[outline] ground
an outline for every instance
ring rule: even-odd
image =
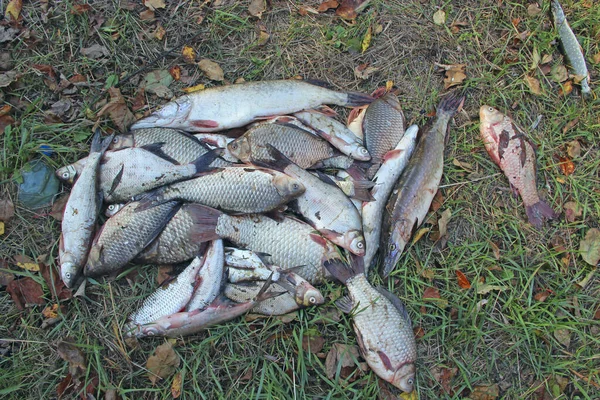
[[[445,210],[451,210],[446,245],[434,240],[435,227],[409,248],[390,279],[373,279],[398,295],[406,304],[418,337],[417,392],[419,398],[600,399],[600,277],[579,255],[579,245],[589,229],[599,227],[600,188],[600,101],[583,101],[575,84],[571,94],[559,71],[563,61],[546,1],[538,3],[540,10],[526,1],[479,0],[475,1],[374,1],[349,24],[330,12],[314,14],[319,2],[271,1],[261,20],[248,14],[248,1],[169,2],[151,18],[140,1],[90,1],[91,8],[77,2],[24,2],[21,14],[23,30],[16,39],[3,43],[2,52],[9,52],[18,81],[2,88],[2,105],[11,105],[15,123],[2,134],[0,199],[13,199],[17,210],[0,237],[0,256],[14,273],[43,282],[40,274],[17,268],[12,257],[21,253],[33,259],[42,255],[55,264],[60,226],[47,209],[31,211],[17,204],[15,178],[26,161],[41,156],[55,169],[86,155],[95,123],[107,132],[117,128],[107,115],[95,115],[108,99],[106,89],[158,58],[150,69],[165,70],[177,65],[184,71],[182,80],[169,85],[175,96],[182,88],[199,84],[218,85],[180,55],[184,44],[196,50],[197,60],[207,58],[221,65],[227,82],[302,77],[322,80],[341,90],[369,92],[393,80],[408,121],[424,125],[444,91],[444,72],[437,64],[466,64],[466,78],[459,86],[468,96],[464,109],[451,123],[441,192],[444,200],[429,222],[435,222]],[[62,302],[57,323],[42,329],[42,305],[18,311],[8,293],[0,288],[0,394],[7,399],[54,398],[70,367],[57,353],[57,342],[70,336],[87,358],[83,380],[93,398],[170,398],[174,376],[182,376],[181,398],[392,398],[400,394],[369,371],[339,366],[333,378],[328,377],[325,357],[337,343],[357,345],[349,318],[339,318],[331,301],[341,295],[341,286],[332,283],[321,288],[328,299],[325,307],[300,311],[294,320],[242,318],[174,343],[181,360],[176,373],[152,385],[145,364],[163,338],[125,342],[118,332],[126,317],[156,286],[156,267],[148,266],[127,278],[91,281],[84,296]],[[539,192],[562,216],[537,230],[527,223],[522,200],[512,195],[506,178],[488,157],[479,135],[478,108],[487,103],[511,115],[537,146]],[[600,72],[600,9],[593,1],[564,0],[564,9],[584,49],[596,94]],[[119,89],[139,117],[166,101],[150,93],[137,97],[145,71],[124,80]],[[354,68],[366,63],[379,69],[364,80],[355,76]],[[75,86],[56,88],[61,81],[81,74],[83,80]],[[563,207],[570,201],[580,206],[581,215],[566,214]],[[361,46],[370,27],[374,35],[364,53]],[[261,28],[270,35],[265,45],[257,42]],[[41,144],[49,144],[55,155],[42,156]],[[95,44],[103,47],[98,54],[81,54]],[[576,140],[581,148],[580,155],[567,150]],[[49,77],[48,70],[35,64],[53,66],[57,79]],[[437,10],[445,11],[445,20],[433,22]],[[47,304],[56,303],[46,287]],[[1,2],[3,16],[8,3]],[[56,102],[54,115],[48,112]]]

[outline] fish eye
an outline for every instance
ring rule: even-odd
[[[495,110],[491,107],[489,107],[488,110],[489,111],[491,112]]]
[[[357,248],[361,249],[365,247],[364,246],[363,242],[360,242],[356,244]]]
[[[108,210],[113,211],[115,209],[115,205],[113,204],[112,204],[108,206]]]
[[[294,190],[298,190],[299,189],[299,185],[296,183],[295,182],[292,186],[292,187]]]
[[[69,279],[71,278],[71,274],[70,272],[66,272],[65,275],[66,278]]]
[[[112,143],[116,144],[117,142],[118,144],[119,139],[116,135],[112,140]]]
[[[64,179],[68,179],[70,175],[68,172],[64,172],[62,175],[63,180]]]
[[[230,146],[232,150],[236,150],[238,146],[236,143],[232,143]]]
[[[390,251],[392,251],[396,250],[396,244],[391,244],[389,247]]]
[[[316,302],[316,298],[314,297],[310,297],[309,300],[310,303],[315,304]]]
[[[411,377],[407,382],[411,385],[415,382],[414,381]]]
[[[368,152],[366,148],[361,148],[359,151],[363,154],[367,154]]]

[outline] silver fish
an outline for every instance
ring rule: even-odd
[[[222,240],[218,239],[211,242],[205,256],[205,262],[198,275],[200,281],[190,301],[186,307],[186,311],[191,311],[208,307],[217,297],[221,290],[223,276],[224,274],[224,249]]]
[[[102,201],[98,197],[97,187],[98,175],[98,167],[102,154],[106,149],[110,140],[103,144],[101,140],[100,132],[98,129],[93,138],[89,161],[72,189],[64,209],[63,218],[61,225],[61,239],[59,249],[59,259],[61,271],[61,278],[67,287],[72,287],[79,278],[89,250],[95,227],[96,221]]]
[[[247,250],[230,247],[225,247],[225,263],[227,266],[234,267],[241,269],[267,268],[262,259],[260,255],[250,250]],[[265,278],[261,278],[264,280]]]
[[[155,127],[165,127],[181,129],[190,132],[212,132],[246,125],[256,119],[261,117],[286,114],[317,107],[322,104],[334,104],[344,106],[355,106],[371,103],[372,97],[363,94],[339,92],[315,85],[305,81],[295,80],[276,80],[270,81],[251,82],[211,88],[182,96],[166,104],[158,110],[132,125],[131,129],[135,129]]]
[[[240,161],[230,152],[228,148],[228,144],[235,140],[235,138],[226,136],[227,135],[212,133],[200,133],[193,136],[199,140],[210,148],[213,149],[217,148],[222,149],[223,153],[219,156],[223,159],[231,163],[236,163]],[[212,166],[219,166],[213,163]]]
[[[406,167],[415,148],[418,130],[418,126],[413,125],[407,129],[405,134],[396,147],[385,155],[381,166],[374,177],[375,185],[371,191],[373,197],[372,201],[364,202],[362,206],[362,215],[363,227],[366,245],[366,252],[364,257],[365,273],[368,277],[368,270],[379,246],[382,224],[382,218],[387,200],[396,182]]]
[[[349,297],[345,297],[335,302],[342,311],[351,315],[354,329],[362,355],[371,369],[381,378],[402,390],[409,393],[413,391],[416,368],[415,363],[417,356],[416,345],[411,320],[405,307],[398,297],[384,289],[371,286],[364,274],[362,259],[354,256],[352,267],[348,267],[338,261],[325,265],[332,275],[345,284],[348,289]]]

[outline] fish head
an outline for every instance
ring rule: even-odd
[[[61,278],[65,285],[69,288],[74,287],[76,283],[79,279],[79,272],[80,268],[74,263],[69,261],[61,262],[60,270],[61,274]]]
[[[290,199],[296,198],[303,194],[305,190],[305,186],[298,180],[287,175],[282,173],[279,173],[274,176],[272,181],[277,191],[283,198]]]
[[[391,273],[399,259],[401,254],[402,250],[399,245],[391,236],[387,245],[387,249],[385,249],[385,256],[383,266],[383,276],[386,277]]]
[[[499,111],[493,107],[486,105],[480,106],[480,119],[483,124],[488,125],[493,125],[502,122],[505,116]]]
[[[116,214],[117,212],[125,206],[125,204],[110,204],[105,211],[104,215],[109,218]]]
[[[132,147],[134,144],[133,134],[122,134],[120,135],[115,135],[112,140],[108,148],[110,150],[117,150],[125,148]]]
[[[396,370],[390,383],[396,387],[402,390],[407,393],[411,393],[414,389],[415,371],[415,366],[413,362],[404,364]]]
[[[247,162],[250,161],[250,145],[247,137],[243,136],[231,142],[227,146],[227,148],[232,155],[241,161]]]
[[[55,172],[58,179],[64,182],[66,182],[70,184],[73,184],[77,175],[77,170],[74,164],[72,164],[60,168]]]
[[[358,256],[362,256],[365,254],[366,250],[365,240],[362,232],[357,230],[351,230],[344,235],[344,242],[349,250],[354,254]]]
[[[480,106],[480,133],[487,151],[490,156],[496,164],[500,164],[499,148],[501,139],[502,130],[504,125],[505,115],[493,107],[486,105]]]
[[[84,268],[84,275],[89,276],[96,276],[100,274],[103,266],[102,255],[102,246],[92,245],[88,257],[86,264]]]
[[[351,149],[350,155],[355,159],[361,161],[367,161],[371,160],[371,156],[368,151],[365,147],[359,144],[354,144]]]
[[[324,298],[320,291],[313,286],[308,282],[302,282],[296,290],[296,299],[297,303],[306,307],[311,306],[324,304]]]
[[[166,104],[161,108],[148,116],[138,121],[130,127],[132,129],[136,129],[158,127],[178,128],[187,126],[188,117],[192,109],[192,101],[189,96],[183,96]]]

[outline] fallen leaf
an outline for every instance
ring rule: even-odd
[[[335,0],[329,0],[322,2],[317,9],[318,13],[323,13],[329,10],[330,9],[334,9],[338,8],[339,4],[339,2]]]
[[[69,362],[69,372],[74,380],[77,381],[84,376],[87,369],[85,357],[82,351],[69,340],[63,340],[58,344],[57,349],[59,356],[65,361]]]
[[[559,166],[562,172],[565,176],[568,176],[572,174],[575,170],[575,166],[571,159],[568,157],[559,157]]]
[[[565,82],[561,86],[558,93],[561,96],[566,96],[570,94],[572,92],[573,88],[572,82],[570,80]]]
[[[111,100],[97,113],[99,117],[107,113],[110,118],[122,133],[127,133],[129,126],[135,122],[135,117],[127,106],[124,98],[118,88],[111,87],[108,90]]]
[[[0,116],[0,135],[4,133],[6,128],[9,126],[12,126],[15,122],[14,118],[9,115],[2,115],[4,116]]]
[[[444,197],[441,189],[438,189],[432,201],[431,205],[430,210],[434,212],[436,211],[443,205],[444,201]]]
[[[425,234],[431,230],[431,228],[427,227],[423,227],[425,228],[420,228],[415,234],[412,241],[412,245],[413,245],[419,241]]]
[[[565,328],[559,328],[555,330],[554,330],[553,334],[555,338],[556,338],[558,342],[567,348],[570,346],[571,340],[571,333],[569,329]]]
[[[9,199],[4,199],[0,200],[0,221],[8,222],[14,215],[15,214],[13,202]]]
[[[559,83],[564,82],[568,79],[569,75],[566,67],[565,66],[561,64],[557,64],[552,67],[551,72],[551,76],[553,80]]]
[[[23,311],[26,305],[31,304],[41,305],[45,303],[43,296],[43,290],[42,286],[31,278],[27,277],[22,279],[14,280],[7,285],[6,292],[10,294],[12,299],[19,310]]]
[[[495,258],[498,260],[500,259],[500,250],[498,246],[494,242],[490,241],[489,242],[489,243],[491,247]]]
[[[8,71],[0,74],[0,88],[9,86],[12,83],[16,80],[18,75],[16,71]]]
[[[507,289],[507,287],[505,286],[486,284],[482,284],[477,286],[477,294],[483,295],[486,294],[490,293],[492,291],[503,291]]]
[[[0,117],[7,115],[12,109],[12,108],[10,105],[6,104],[1,107],[0,108]]]
[[[58,221],[62,221],[65,207],[68,200],[69,196],[68,194],[64,194],[56,199],[53,204],[51,212],[48,214]]]
[[[424,292],[422,298],[424,299],[429,298],[436,299],[440,299],[441,297],[438,289],[433,287],[427,287]]]
[[[435,64],[442,67],[446,70],[445,71],[444,88],[447,89],[454,86],[458,85],[462,83],[466,77],[465,71],[466,65],[464,64],[445,65],[441,64]]]
[[[10,282],[14,281],[14,276],[11,272],[3,271],[0,270],[0,287],[7,286],[8,286]],[[1,260],[0,258],[0,269],[8,269],[8,264],[6,260]]]
[[[22,0],[10,0],[7,5],[5,11],[5,18],[10,21],[10,20],[17,21],[19,18],[22,7]]]
[[[527,9],[527,14],[532,17],[537,15],[541,13],[542,11],[539,7],[537,3],[532,3],[531,5],[530,3]]]
[[[553,59],[553,58],[552,54],[545,54],[542,56],[541,63],[542,64],[546,64],[550,63]]]
[[[257,25],[258,31],[257,46],[264,46],[268,41],[270,37],[269,33],[267,31],[267,27],[262,22],[258,24]]]
[[[160,379],[164,379],[173,374],[180,363],[180,357],[173,349],[171,342],[167,342],[157,347],[153,355],[149,357],[146,366],[150,373],[148,375],[150,381],[154,384]]]
[[[169,71],[165,70],[153,70],[145,75],[141,87],[143,87],[146,92],[150,93],[155,94],[159,97],[169,99],[173,97],[173,93],[169,87],[174,80]]]
[[[109,56],[110,54],[109,50],[104,46],[97,44],[95,44],[87,48],[83,48],[80,50],[81,54],[82,54],[87,57],[92,59],[96,59]]]
[[[74,387],[71,374],[67,374],[67,375],[57,386],[56,390],[58,398],[59,399],[61,399],[64,395],[72,392],[74,388]]]
[[[155,19],[155,15],[154,11],[150,10],[151,9],[147,9],[145,10],[139,14],[140,20],[145,21],[153,20]]]
[[[166,33],[166,31],[162,26],[161,24],[158,24],[155,31],[154,30],[153,37],[156,39],[160,41],[163,39]]]
[[[468,289],[472,286],[471,285],[468,279],[464,273],[459,270],[456,270],[456,273],[458,281],[459,286],[464,289]]]
[[[429,370],[430,371],[435,380],[440,383],[445,393],[449,394],[453,392],[450,384],[452,380],[458,371],[456,367],[451,368],[435,366]]]
[[[163,0],[143,0],[143,4],[149,9],[153,11],[157,9],[161,9],[166,7],[165,1]]]
[[[183,88],[182,91],[189,94],[190,93],[197,91],[204,90],[206,85],[200,84],[196,85],[191,87]]]
[[[4,235],[5,231],[5,223],[2,221],[0,221],[0,236],[3,235]]]
[[[248,367],[246,370],[238,379],[241,382],[248,382],[252,379],[253,375],[253,372],[252,367]]]
[[[434,13],[433,16],[433,22],[437,25],[441,25],[445,24],[446,18],[446,14],[444,10],[440,9]]]
[[[470,25],[465,21],[453,21],[450,27],[452,33],[458,33],[460,30],[460,28],[467,27]]]
[[[576,158],[580,156],[581,154],[581,146],[578,140],[574,140],[568,143],[567,144],[567,154],[572,158]]]
[[[184,47],[182,51],[182,55],[185,61],[190,64],[195,63],[196,53],[194,49],[192,47],[188,46],[184,46]]]
[[[582,209],[580,205],[575,202],[571,201],[565,203],[564,206],[563,206],[565,210],[565,217],[568,222],[573,222],[577,220],[578,218],[582,216]]]
[[[171,389],[171,393],[173,398],[176,399],[180,397],[182,392],[183,375],[184,375],[183,371],[176,374],[172,382]]]
[[[447,240],[447,225],[450,219],[451,215],[451,209],[448,208],[443,212],[438,220],[438,231],[436,235],[432,235],[432,240],[436,241],[440,240],[442,242],[441,246],[444,247]]]
[[[356,18],[360,12],[366,8],[369,4],[371,0],[343,0],[340,4],[336,11],[336,15],[344,19],[348,20],[352,20]]]
[[[46,318],[56,318],[58,315],[58,304],[53,304],[53,305],[45,307],[43,311],[42,309],[42,315]]]
[[[202,60],[198,62],[198,66],[204,73],[209,79],[217,81],[224,81],[224,75],[223,71],[220,66],[216,63],[210,60],[206,59],[202,59]]]
[[[600,308],[599,306],[595,313],[593,319],[596,320],[600,320]]]
[[[416,391],[413,390],[411,393],[402,392],[399,397],[402,400],[419,400],[419,396]],[[392,397],[390,398],[395,398],[393,397]]]
[[[365,35],[363,38],[361,46],[361,52],[363,53],[369,48],[372,38],[372,28],[369,26]]]
[[[461,168],[466,170],[467,171],[472,172],[473,170],[473,166],[470,164],[459,160],[455,158],[453,160],[453,165],[454,165]]]
[[[307,351],[313,354],[319,353],[322,349],[326,340],[322,336],[318,335],[308,335],[304,334],[302,338],[302,346],[303,350]]]
[[[541,95],[542,93],[539,80],[533,77],[527,75],[523,78],[527,86],[533,94],[537,95]]]
[[[580,243],[579,251],[584,261],[592,266],[596,266],[600,260],[600,231],[596,228],[590,228],[587,232],[585,237]]]
[[[267,5],[266,4],[266,0],[251,0],[250,4],[248,8],[248,11],[251,15],[260,19],[262,15],[266,10]]]
[[[468,398],[472,400],[494,400],[498,398],[499,394],[499,388],[498,384],[494,384],[489,386],[475,386],[470,394]]]
[[[578,117],[573,120],[570,121],[563,127],[562,132],[564,134],[576,126],[579,121],[579,117]]]
[[[600,52],[599,52],[594,55],[593,56],[593,62],[596,64],[600,64]]]
[[[158,268],[157,277],[157,281],[158,285],[162,285],[163,283],[164,282],[172,278],[171,272],[172,272],[173,267],[169,265],[163,265]]]
[[[534,295],[534,299],[537,301],[542,302],[546,300],[552,293],[552,291],[548,289],[545,289],[538,292]]]
[[[367,79],[374,73],[380,70],[378,69],[380,68],[369,66],[368,62],[367,63],[361,64],[354,68],[354,74],[356,78],[361,79]]]
[[[92,8],[90,4],[76,4],[71,8],[70,13],[73,15],[81,15],[91,10]]]
[[[338,365],[342,368],[354,368],[356,364],[355,363],[359,356],[358,346],[356,346],[339,343],[334,343],[327,355],[325,362],[326,375],[332,380],[335,376],[337,371]]]
[[[40,270],[38,263],[34,262],[32,259],[27,256],[21,254],[14,256],[14,260],[17,266],[28,271],[37,272]]]

